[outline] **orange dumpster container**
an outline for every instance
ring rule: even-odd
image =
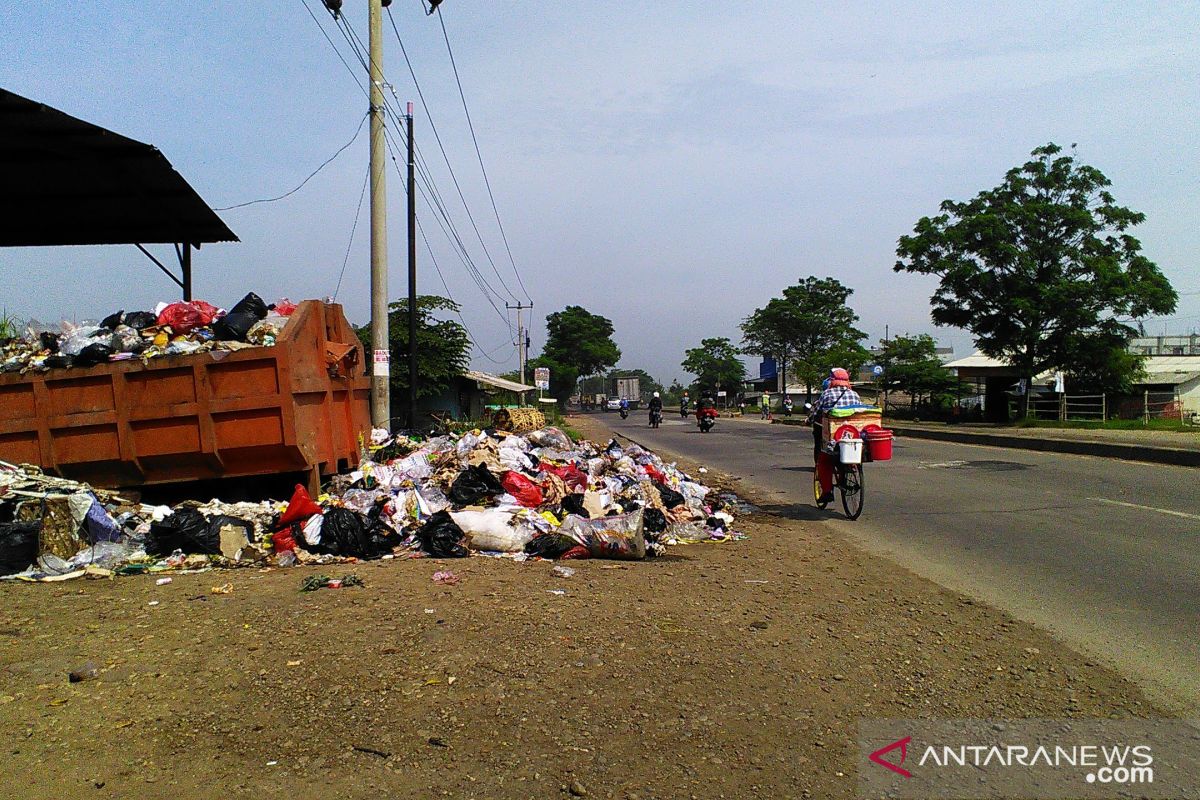
[[[360,435],[369,431],[369,378],[365,377],[363,348],[338,305],[309,300],[301,302],[273,346],[128,361],[24,375],[0,375],[0,461],[37,464],[53,474],[102,486],[119,487],[290,473],[315,491],[321,478],[358,464]]]

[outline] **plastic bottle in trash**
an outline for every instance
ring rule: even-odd
[[[289,549],[278,552],[275,556],[275,562],[277,567],[288,567],[295,566],[297,562],[297,559],[294,551]]]

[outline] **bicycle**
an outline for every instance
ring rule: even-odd
[[[835,465],[835,488],[839,491],[843,508],[848,519],[853,520],[858,519],[863,510],[865,502],[865,489],[864,472],[861,464],[841,464],[840,462]],[[822,490],[819,478],[814,476],[814,500],[819,509],[827,508],[828,502],[821,502]]]

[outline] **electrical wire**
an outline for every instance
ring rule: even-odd
[[[226,207],[216,208],[213,211],[224,211],[236,209],[258,204],[275,202],[286,198],[296,193],[314,177],[352,145],[359,135],[368,116],[364,115],[360,120],[359,124],[353,136],[332,155],[313,171],[297,186],[284,194],[275,197],[258,199]]]
[[[444,208],[440,214],[435,202],[430,199],[430,194],[425,187],[426,177],[416,170],[416,174],[423,180],[417,182],[417,187],[428,205],[434,213],[434,218],[450,241],[456,253],[462,261],[468,273],[486,299],[512,333],[511,324],[505,314],[499,310],[491,295],[494,291],[486,282],[478,269],[473,263],[456,231],[448,230],[446,222],[452,225],[448,218],[444,218]],[[395,152],[399,147],[395,145],[385,131],[385,139],[393,163],[407,192],[407,187],[403,180],[406,176],[402,174]]]
[[[512,269],[525,296],[527,301],[532,302],[515,262],[498,209],[483,159],[469,110],[459,72],[449,38],[441,7],[437,7],[437,14],[441,27],[467,122],[480,168],[497,223]]]
[[[423,168],[425,173],[422,179],[431,195],[437,199],[437,209],[445,220],[444,232],[448,226],[452,244],[461,251],[461,257],[479,288],[491,305],[496,308],[491,296],[503,301],[503,297],[477,268],[451,217],[426,161],[418,148],[414,148],[419,170]],[[486,257],[504,289],[512,298],[517,299],[501,277],[481,235],[438,134],[419,85],[417,85],[418,94],[427,113],[441,151],[466,212]],[[365,71],[370,71],[368,49],[359,36],[344,18],[334,15],[335,25]],[[393,19],[392,24],[415,84],[416,77]],[[392,108],[385,95],[384,99],[384,110],[391,111],[394,118],[404,117],[397,110]],[[391,84],[384,80],[383,85],[388,87],[398,105],[400,101]],[[401,149],[393,142],[389,142],[389,149]],[[506,317],[506,324],[511,333],[512,327]],[[388,134],[385,121],[385,139]],[[391,158],[396,162],[394,151]]]
[[[336,300],[340,290],[352,247],[366,192],[370,176],[370,168],[368,167],[364,179],[350,235],[343,262],[333,297]]]
[[[468,204],[457,177],[454,171],[424,95],[389,7],[388,18],[415,86],[421,103],[434,136],[461,201],[486,257],[494,272],[505,290],[513,300],[518,299],[516,295],[511,291],[500,274],[488,249]]]
[[[469,254],[451,218],[446,210],[444,201],[431,176],[428,166],[418,148],[414,148],[416,160],[423,168],[418,170],[418,174],[424,173],[421,181],[427,185],[429,194],[437,198],[437,202],[442,214],[434,213],[434,217],[452,244],[452,248],[463,262],[465,267],[485,298],[505,323],[511,335],[512,331],[512,326],[507,316],[501,312],[492,298],[492,294],[499,298],[500,294],[494,289],[475,265]],[[364,56],[364,51],[368,50],[347,22],[344,28],[340,23],[341,18],[331,13],[334,18],[335,25],[350,48],[362,68],[367,73],[369,81],[370,70],[367,57]],[[300,0],[306,11],[317,26],[339,60],[351,75],[360,89],[369,100],[370,94],[363,82],[360,74],[353,69],[342,54],[340,49],[326,31],[324,27],[313,13],[305,0]],[[442,152],[443,157],[454,181],[461,200],[484,250],[504,288],[508,292],[508,287],[504,283],[492,261],[472,216],[452,168],[435,128],[435,137]],[[507,361],[498,360],[493,357],[494,353],[509,346],[506,342],[490,351],[484,350],[471,332],[460,312],[456,314],[472,342],[473,346],[478,350],[481,355],[494,363],[506,365]],[[362,203],[368,181],[365,178],[351,234],[338,283],[338,288],[335,292],[339,291],[351,250],[357,224],[361,211]],[[423,227],[418,219],[417,225],[435,268],[449,299],[453,300],[450,290],[438,263]],[[399,164],[396,158],[388,128],[385,122],[384,134],[393,163],[402,179],[401,184],[405,193],[407,193],[407,186],[403,179],[405,177],[400,171]],[[435,205],[426,194],[426,189],[422,188],[421,193],[431,211],[435,211]],[[395,118],[399,118],[403,116],[390,107],[386,97],[384,97],[384,109],[392,111]],[[416,83],[415,73],[405,51],[405,59],[408,64],[410,73]],[[433,127],[432,117],[429,113],[428,105],[421,96],[422,103]],[[399,37],[398,29],[392,19],[392,26],[403,51],[403,44]],[[384,85],[389,86],[394,97],[395,92],[385,80]],[[361,131],[361,122],[356,135]],[[421,94],[419,85],[417,94]],[[441,217],[445,218],[445,225]],[[399,98],[394,99],[399,103]],[[513,294],[509,290],[510,297]]]

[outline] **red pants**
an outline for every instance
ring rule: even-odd
[[[834,484],[834,460],[833,455],[821,451],[818,456],[816,466],[816,474],[821,486],[822,493],[825,494],[832,492]]]

